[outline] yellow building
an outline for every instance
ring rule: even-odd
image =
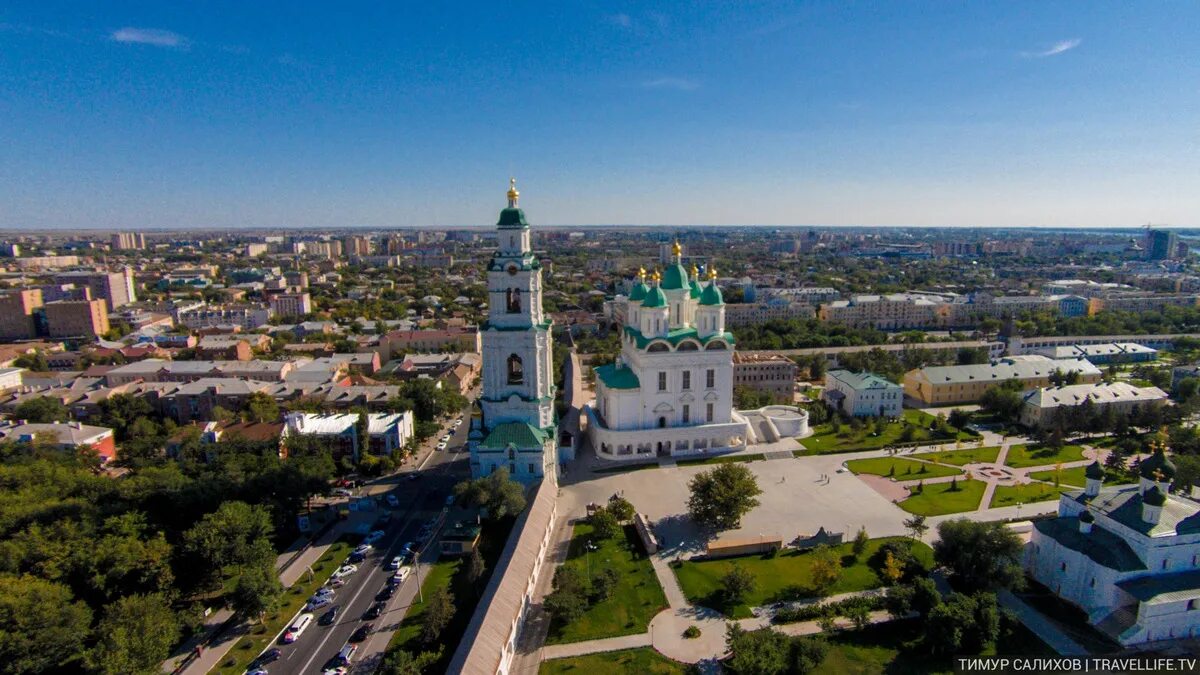
[[[1011,380],[1020,380],[1024,391],[1051,386],[1050,378],[1056,372],[1079,374],[1079,383],[1095,383],[1102,379],[1102,371],[1085,359],[1052,359],[1038,354],[1008,357],[989,364],[928,367],[910,371],[903,377],[903,387],[906,396],[932,406],[976,403],[989,387]]]

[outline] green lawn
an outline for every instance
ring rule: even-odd
[[[922,628],[920,620],[903,620],[873,625],[861,630],[839,631],[825,636],[829,647],[825,660],[811,673],[818,675],[947,675],[955,672],[953,662],[934,659],[911,646],[920,638]],[[1033,657],[1058,655],[1020,623],[1001,620],[1001,638],[995,644],[984,650],[983,655],[1020,656]]]
[[[338,541],[331,545],[312,567],[313,575],[303,577],[284,593],[283,605],[279,611],[266,617],[265,621],[252,627],[249,635],[241,637],[213,672],[219,675],[242,675],[251,661],[269,646],[268,642],[278,634],[314,593],[342,563],[349,554],[351,547],[346,541]]]
[[[863,473],[894,478],[899,481],[955,475],[960,474],[960,470],[899,457],[883,457],[852,460],[845,463],[848,469],[857,474]]]
[[[551,660],[542,662],[539,668],[539,675],[561,675],[568,674],[591,675],[633,675],[637,674],[664,675],[684,675],[688,670],[686,666],[662,656],[651,647],[611,652],[599,653],[576,657]]]
[[[1056,487],[1050,484],[1036,482],[1022,485],[1010,486],[997,486],[992,497],[990,508],[996,508],[1015,505],[1019,503],[1026,504],[1045,501],[1056,500],[1061,492],[1074,489],[1067,485]]]
[[[1052,469],[1048,470],[1033,472],[1029,474],[1031,478],[1054,483],[1055,474],[1058,473],[1060,484],[1079,488],[1086,487],[1086,466],[1077,467],[1065,468],[1058,472]],[[1111,469],[1105,468],[1106,476],[1103,484],[1112,485],[1137,482],[1131,473],[1119,473]]]
[[[735,618],[750,617],[749,608],[780,600],[815,596],[811,587],[811,552],[789,551],[773,556],[747,556],[707,561],[686,561],[674,570],[683,592],[692,603],[721,610]],[[864,590],[879,587],[882,583],[866,563],[872,553],[885,542],[898,537],[872,539],[865,553],[855,562],[850,561],[851,544],[834,547],[835,554],[842,558],[843,568],[841,577],[831,590],[831,594]],[[720,608],[720,580],[736,563],[757,577],[756,587],[743,604],[733,607]],[[932,564],[932,549],[920,542],[913,542],[915,554],[928,566]]]
[[[927,452],[911,455],[915,458],[960,466],[975,463],[993,463],[997,459],[1000,447],[996,446],[985,446],[985,447],[956,450]]]
[[[902,421],[889,422],[878,435],[868,435],[866,422],[857,432],[848,423],[842,423],[838,432],[834,433],[832,424],[827,423],[815,426],[813,435],[800,440],[801,445],[812,454],[823,454],[875,449],[902,442],[901,437],[906,426],[912,427],[912,435],[909,441],[932,442],[936,441],[947,442],[958,438],[969,439],[974,437],[968,433],[950,428],[947,434],[936,434],[928,428],[935,418],[921,411],[908,409],[902,412]]]
[[[951,491],[951,483],[926,484],[921,494],[913,493],[914,488],[909,488],[911,496],[899,502],[899,506],[908,512],[920,515],[931,516],[971,511],[978,509],[986,487],[986,482],[975,480],[959,480],[957,491]]]
[[[600,541],[593,537],[591,524],[581,523],[575,526],[567,560],[564,564],[574,567],[587,577],[589,570],[594,574],[605,567],[618,571],[619,581],[611,597],[591,605],[580,619],[568,625],[553,625],[546,640],[549,645],[639,633],[646,631],[651,619],[668,604],[649,560],[633,527],[628,525],[615,538]],[[591,541],[598,549],[586,554],[586,544]]]
[[[719,464],[741,462],[749,462],[765,460],[765,455],[760,453],[755,454],[714,456],[706,458],[681,460],[677,461],[677,466],[683,466],[707,464]]]
[[[409,608],[389,644],[389,648],[396,646],[406,649],[414,654],[429,649],[422,649],[419,638],[427,604],[420,602],[420,595],[428,598],[442,588],[450,589],[454,593],[453,583],[454,577],[462,563],[461,559],[456,558],[436,561],[427,575],[421,581],[421,592]],[[455,593],[456,604],[459,598]]]
[[[1038,466],[1052,466],[1061,462],[1066,463],[1085,459],[1083,455],[1083,447],[1078,445],[1065,445],[1058,451],[1046,446],[1036,445],[1029,446],[1022,444],[1017,444],[1009,448],[1005,464],[1009,466],[1019,468]]]

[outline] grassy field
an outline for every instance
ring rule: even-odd
[[[250,662],[269,646],[268,642],[278,634],[314,593],[342,563],[352,550],[350,544],[340,540],[331,545],[312,567],[313,574],[302,578],[285,592],[282,607],[278,612],[268,615],[263,623],[252,626],[249,635],[241,637],[213,673],[220,675],[242,675]]]
[[[836,632],[827,636],[829,648],[826,658],[812,673],[816,675],[947,675],[955,672],[952,661],[938,661],[919,651],[911,649],[909,645],[919,638],[922,628],[919,620],[905,620],[873,625],[862,630]],[[983,655],[1025,656],[1030,657],[1058,655],[1035,635],[1016,622],[1002,621],[1002,634],[997,643],[984,651]]]
[[[654,649],[648,647],[612,652],[592,654],[578,657],[551,660],[542,662],[539,668],[539,675],[633,675],[637,674],[664,675],[682,675],[688,671],[686,666],[658,654]]]
[[[1061,492],[1073,489],[1066,485],[1059,487],[1044,483],[1031,483],[1023,485],[1007,486],[996,486],[989,508],[996,508],[1015,505],[1019,503],[1026,504],[1044,501],[1056,500]]]
[[[846,467],[856,474],[869,474],[894,478],[899,481],[955,475],[960,474],[961,470],[897,457],[883,457],[852,460],[846,462]]]
[[[1086,486],[1086,466],[1070,467],[1057,472],[1053,469],[1049,470],[1033,472],[1029,474],[1031,478],[1054,483],[1056,472],[1059,477],[1059,483],[1063,485],[1082,488]],[[1112,485],[1136,482],[1134,476],[1127,472],[1118,472],[1106,468],[1105,485]]]
[[[1039,466],[1052,466],[1061,462],[1066,463],[1085,459],[1082,446],[1076,445],[1064,445],[1058,452],[1047,446],[1017,444],[1009,448],[1005,464],[1011,467],[1020,468]]]
[[[683,466],[709,464],[719,464],[741,462],[749,462],[765,460],[765,455],[760,453],[755,454],[714,456],[706,458],[696,459],[686,459],[677,461],[677,466]]]
[[[985,447],[955,450],[927,452],[911,455],[915,458],[960,466],[975,463],[992,463],[997,459],[999,452],[999,446],[986,446]]]
[[[950,428],[947,435],[937,434],[928,430],[935,418],[919,410],[905,409],[902,414],[902,421],[888,422],[880,434],[870,435],[865,424],[860,430],[853,430],[849,424],[842,423],[839,431],[835,433],[832,425],[828,423],[815,426],[813,435],[800,440],[801,445],[812,454],[823,454],[875,449],[902,442],[901,437],[907,425],[913,429],[910,441],[952,441],[956,438],[971,439],[972,434]]]
[[[620,579],[611,597],[592,604],[580,619],[565,626],[556,624],[551,629],[547,639],[549,645],[645,632],[652,617],[666,607],[667,602],[650,562],[644,552],[633,526],[628,526],[616,537],[606,540],[598,540],[593,537],[590,524],[582,523],[575,526],[567,561],[563,564],[577,568],[586,578],[589,570],[594,574],[605,568],[617,570]],[[599,548],[587,555],[585,545],[590,541]]]
[[[899,506],[908,512],[920,515],[931,516],[970,511],[978,509],[986,487],[986,482],[975,480],[959,480],[958,491],[950,491],[951,483],[926,484],[921,494],[912,493],[913,488],[909,488],[911,496],[899,502]]]
[[[683,592],[692,603],[720,610],[735,618],[750,617],[749,608],[788,598],[814,597],[815,593],[811,587],[811,552],[790,551],[773,556],[748,556],[708,561],[686,561],[674,570]],[[851,544],[834,547],[834,553],[842,559],[843,568],[841,577],[831,590],[831,594],[863,590],[879,587],[881,582],[866,563],[872,553],[885,542],[897,537],[871,540],[865,553],[856,561],[850,560]],[[743,604],[732,607],[721,607],[720,580],[736,564],[753,574],[758,582]],[[913,542],[914,552],[928,566],[932,564],[932,549],[922,542]]]

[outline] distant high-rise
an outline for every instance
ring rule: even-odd
[[[105,301],[100,299],[86,301],[61,301],[46,303],[43,307],[50,336],[59,338],[76,337],[97,338],[108,332],[110,327]]]
[[[142,233],[121,232],[115,233],[111,236],[111,248],[114,250],[142,250],[146,248],[145,237]]]
[[[372,239],[366,236],[356,235],[346,236],[342,241],[344,252],[347,257],[362,256],[367,256],[371,254],[372,248]]]
[[[106,303],[107,309],[111,311],[137,300],[133,272],[129,267],[119,272],[96,271],[60,272],[53,277],[53,284],[74,284],[78,286],[89,286],[92,298],[103,299]]]
[[[1152,260],[1169,260],[1178,258],[1179,248],[1179,243],[1177,234],[1173,232],[1164,230],[1152,230],[1149,234],[1149,258]]]

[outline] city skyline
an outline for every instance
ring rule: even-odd
[[[336,13],[310,6],[160,6],[123,3],[92,11],[66,3],[19,3],[0,11],[0,112],[9,151],[0,161],[0,228],[25,230],[85,228],[388,227],[485,225],[493,216],[496,189],[515,174],[539,225],[972,226],[1134,227],[1149,222],[1180,228],[1194,226],[1200,209],[1195,114],[1200,97],[1200,50],[1186,32],[1200,14],[1195,6],[1134,7],[1059,3],[1011,7],[863,8],[824,4],[715,8],[570,6],[364,8]]]

